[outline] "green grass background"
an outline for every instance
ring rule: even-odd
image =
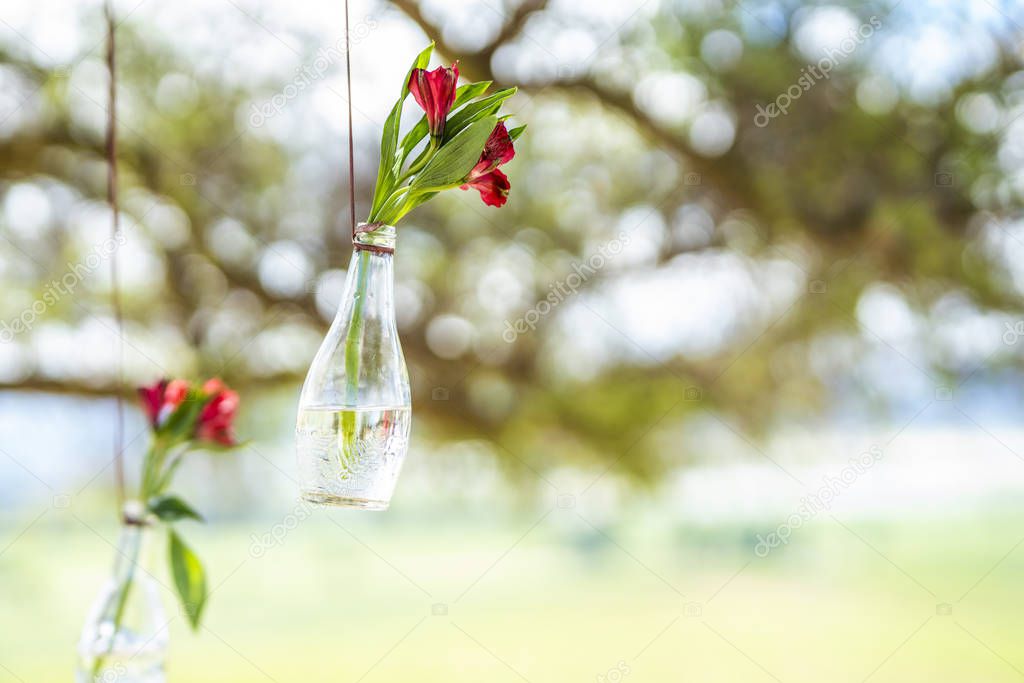
[[[756,529],[733,525],[702,526],[627,520],[595,530],[573,510],[543,507],[486,516],[474,511],[381,515],[352,512],[315,512],[258,559],[249,555],[252,534],[265,534],[278,519],[236,519],[184,530],[207,563],[214,591],[206,613],[206,628],[197,636],[188,631],[168,591],[165,602],[172,620],[169,680],[182,682],[493,681],[764,681],[1018,681],[1024,674],[1024,593],[1022,589],[1024,516],[1010,506],[934,518],[840,520],[845,527],[826,515],[795,533],[792,543],[761,560],[752,551]],[[0,557],[0,681],[71,681],[76,638],[88,607],[111,564],[117,529],[102,515],[72,509],[49,509],[22,538],[13,536],[35,516],[3,517],[0,536],[7,548]],[[157,546],[157,577],[169,584]],[[608,673],[621,665],[627,674]]]

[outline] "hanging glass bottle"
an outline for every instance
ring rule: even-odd
[[[113,573],[101,590],[91,609],[80,638],[76,683],[102,683],[108,681],[123,683],[162,683],[166,681],[164,666],[168,647],[167,620],[157,583],[149,571],[148,551],[151,529],[147,523],[126,515],[126,522],[122,529]]]
[[[345,289],[337,315],[308,372],[300,398],[296,431],[297,456],[302,498],[320,504],[378,510],[388,508],[408,447],[411,419],[411,396],[408,374],[397,331],[393,292],[395,227],[379,224],[361,224],[356,231]]]

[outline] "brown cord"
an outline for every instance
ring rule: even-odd
[[[120,230],[117,186],[118,182],[116,131],[116,90],[115,25],[111,0],[106,0],[105,11],[107,37],[106,58],[109,80],[106,140],[106,150],[108,171],[107,180],[107,200],[112,216],[111,237],[117,244]],[[121,392],[124,382],[123,360],[124,356],[123,316],[119,285],[117,249],[110,256],[111,299],[117,333],[119,337],[115,394],[117,416],[114,443],[114,461],[119,515],[123,512],[126,496],[125,477],[123,457],[124,427],[124,407]]]
[[[379,222],[374,222],[357,227],[353,235],[353,248],[357,251],[368,251],[379,254],[394,254],[394,248],[386,246],[373,244],[368,244],[361,242],[357,239],[359,233],[365,233],[372,232],[386,224]]]
[[[350,207],[352,238],[355,245],[357,225],[355,201],[354,153],[353,113],[352,96],[351,53],[349,0],[345,0],[344,4],[345,16],[346,76],[348,103],[348,127],[349,179]]]
[[[353,242],[353,249],[356,251],[367,251],[384,255],[391,255],[395,253],[393,248],[375,245],[362,244],[358,242]]]

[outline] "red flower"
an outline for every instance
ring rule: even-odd
[[[485,204],[496,207],[501,207],[506,203],[510,188],[510,183],[507,177],[502,171],[496,169],[462,186],[461,189],[466,190],[472,188],[478,190]]]
[[[178,379],[169,382],[165,379],[162,379],[150,386],[139,387],[138,391],[142,404],[143,410],[154,427],[158,426],[187,398],[188,388],[188,382]]]
[[[214,378],[206,382],[198,399],[206,401],[195,422],[190,438],[230,446],[235,445],[233,430],[233,422],[239,403],[238,393],[229,389],[221,380]],[[179,379],[169,381],[163,379],[150,386],[138,388],[143,409],[153,427],[159,429],[182,403],[188,398],[191,387],[187,380]]]
[[[491,134],[477,164],[470,172],[460,189],[467,190],[471,188],[478,190],[485,204],[498,207],[505,205],[511,185],[506,175],[497,168],[513,159],[515,154],[512,140],[503,122],[499,122]]]
[[[152,425],[156,426],[160,410],[163,404],[163,399],[168,382],[164,379],[162,379],[150,386],[142,386],[137,389],[144,412],[149,419]]]
[[[211,397],[203,408],[198,418],[195,435],[199,440],[217,443],[227,446],[235,445],[233,430],[233,422],[239,403],[238,393],[229,389],[220,380],[215,378],[206,382],[203,387],[204,393]]]
[[[454,103],[459,75],[457,62],[449,68],[439,67],[433,71],[422,69],[413,69],[408,82],[408,88],[416,101],[425,111],[430,133],[433,138],[438,139],[443,136],[446,119]]]
[[[189,387],[187,380],[178,379],[170,381],[167,385],[164,395],[164,408],[168,407],[172,410],[182,403],[187,398]]]

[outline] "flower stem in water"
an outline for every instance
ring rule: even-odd
[[[356,263],[358,269],[355,295],[345,348],[346,394],[346,404],[355,408],[358,404],[359,373],[362,348],[364,323],[363,316],[370,265],[371,253],[360,249]],[[353,443],[355,430],[355,413],[347,410],[342,416],[341,428],[343,449],[347,452],[349,445]]]

